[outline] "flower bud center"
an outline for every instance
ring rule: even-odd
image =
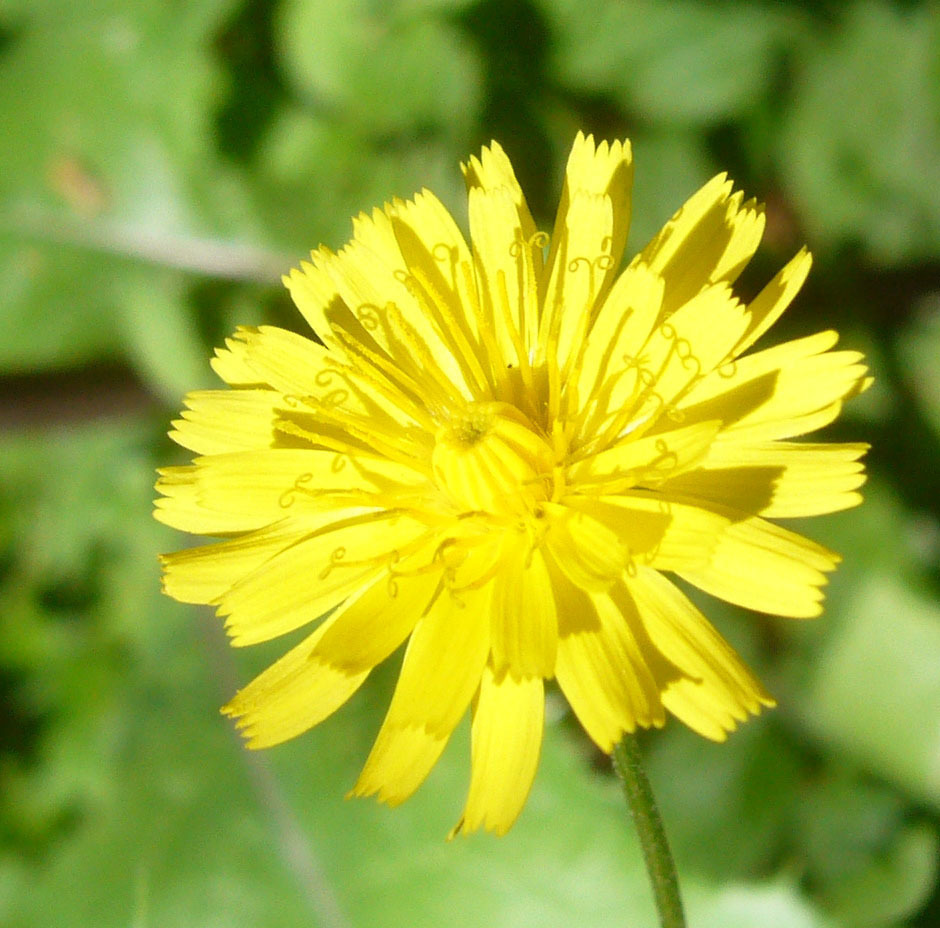
[[[432,458],[432,466],[438,485],[458,507],[466,511],[483,511],[500,515],[516,516],[532,511],[533,507],[550,496],[555,455],[549,443],[519,410],[505,403],[490,402],[472,404],[438,431]]]

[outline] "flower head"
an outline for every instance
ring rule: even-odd
[[[846,398],[868,385],[859,353],[832,350],[838,337],[831,331],[748,352],[791,302],[809,270],[810,256],[801,250],[748,305],[731,288],[761,240],[764,213],[720,174],[697,192],[622,271],[633,172],[629,145],[577,136],[552,236],[537,230],[509,161],[495,142],[465,166],[472,246],[430,191],[354,219],[354,237],[338,254],[321,247],[284,281],[318,341],[272,327],[240,329],[212,363],[229,388],[191,393],[172,437],[198,455],[191,465],[162,471],[157,517],[177,528],[223,539],[164,557],[165,590],[180,601],[215,605],[235,645],[259,643],[318,621],[309,636],[237,694],[227,707],[252,747],[266,747],[298,735],[339,709],[378,664],[408,642],[390,708],[353,792],[398,804],[420,786],[462,717],[472,706],[472,772],[460,829],[508,830],[524,803],[536,769],[542,735],[545,681],[555,679],[590,738],[605,752],[635,727],[663,726],[667,711],[716,741],[772,699],[667,573],[742,607],[793,617],[816,616],[836,554],[770,521],[839,510],[859,503],[864,445],[790,442],[834,420]]]

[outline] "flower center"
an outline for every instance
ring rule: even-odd
[[[432,466],[438,484],[458,507],[466,511],[483,511],[495,514],[515,516],[531,512],[537,504],[551,496],[555,456],[550,445],[522,412],[507,403],[487,402],[472,404],[438,431],[432,458]]]

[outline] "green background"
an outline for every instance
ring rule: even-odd
[[[805,241],[817,259],[809,283],[776,332],[779,338],[838,327],[843,345],[867,352],[878,383],[851,406],[829,437],[873,443],[866,505],[805,527],[844,554],[822,621],[799,623],[751,615],[711,602],[704,608],[778,696],[780,706],[716,746],[673,724],[643,740],[681,870],[691,928],[926,928],[940,922],[940,648],[938,476],[940,436],[940,10],[931,2],[587,2],[583,0],[86,0],[0,0],[0,923],[11,928],[294,928],[298,926],[651,926],[654,919],[637,849],[611,774],[553,694],[540,773],[520,822],[508,836],[443,840],[460,811],[469,775],[465,728],[418,795],[399,810],[344,799],[378,725],[395,672],[386,668],[340,713],[311,734],[270,752],[246,753],[216,710],[238,685],[283,650],[283,642],[233,654],[213,616],[160,597],[155,554],[186,543],[150,518],[154,466],[186,460],[164,435],[185,391],[214,384],[206,360],[235,325],[269,321],[301,329],[277,278],[314,245],[344,243],[354,213],[427,185],[463,217],[459,161],[493,137],[509,151],[541,225],[549,226],[568,148],[577,129],[633,139],[636,168],[633,250],[718,169],[769,205],[766,242],[740,285],[750,295]]]

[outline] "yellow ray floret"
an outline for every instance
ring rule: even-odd
[[[537,228],[507,153],[495,142],[465,163],[470,240],[429,190],[354,218],[352,239],[337,251],[320,246],[283,280],[312,334],[266,326],[240,328],[211,361],[225,388],[191,392],[170,436],[195,455],[191,464],[160,470],[156,516],[169,526],[216,540],[163,557],[164,590],[178,601],[214,606],[235,646],[255,644],[307,627],[306,637],[236,694],[225,708],[253,749],[275,745],[316,725],[351,699],[375,667],[403,649],[403,661],[388,711],[351,793],[397,805],[419,788],[470,711],[471,771],[465,809],[452,835],[483,828],[503,835],[519,816],[536,776],[544,723],[546,682],[554,679],[589,738],[605,753],[637,727],[661,727],[671,714],[708,739],[719,740],[774,700],[669,575],[748,609],[796,618],[817,616],[838,555],[771,520],[830,513],[859,503],[865,445],[797,440],[834,420],[845,402],[870,384],[861,357],[827,331],[753,351],[801,289],[812,260],[802,249],[747,303],[734,287],[764,232],[764,209],[720,174],[691,197],[642,251],[624,263],[633,181],[631,145],[576,136],[551,234]]]
[[[497,676],[486,666],[481,680],[478,699],[473,711],[472,736],[472,776],[464,813],[453,834],[485,827],[497,834],[504,834],[516,820],[528,795],[538,765],[544,720],[543,682],[539,676],[517,678],[508,670]]]

